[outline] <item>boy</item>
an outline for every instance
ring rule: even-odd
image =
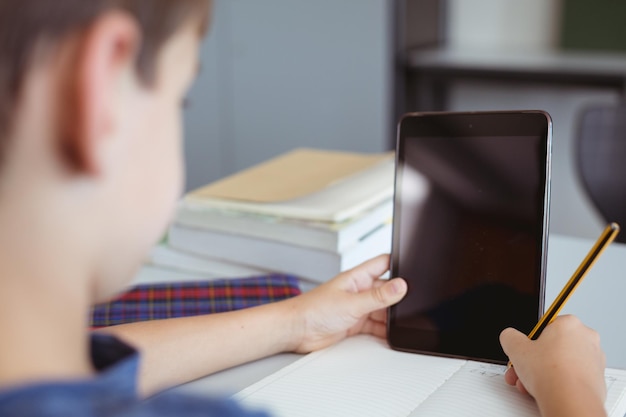
[[[92,336],[85,329],[90,305],[114,296],[136,269],[146,251],[157,240],[170,217],[182,183],[180,104],[197,68],[197,48],[210,11],[209,0],[0,0],[0,248],[0,416],[161,416],[234,416],[255,415],[226,400],[191,399],[168,393],[142,400],[164,389],[222,369],[282,351],[310,352],[362,331],[384,337],[385,308],[403,298],[407,285],[401,278],[383,282],[377,278],[387,270],[388,258],[383,255],[339,276],[307,294],[286,301],[231,313],[119,326]],[[513,330],[503,333],[503,341],[526,387],[542,403],[529,376],[539,376],[525,359],[538,350],[512,338]],[[584,334],[575,321],[566,332],[575,336]],[[541,335],[557,334],[562,319]],[[559,363],[557,355],[551,355],[549,345],[544,356]]]

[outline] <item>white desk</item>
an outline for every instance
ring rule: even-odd
[[[623,298],[626,293],[626,245],[613,243],[598,260],[593,268],[563,309],[562,314],[576,314],[584,323],[600,332],[603,347],[607,356],[607,366],[626,369],[626,303]],[[242,389],[298,359],[301,355],[293,354],[281,354],[221,372],[177,388],[186,392],[204,395],[210,394],[221,395],[230,395]],[[558,294],[593,244],[591,240],[561,236],[551,236],[548,251],[548,267],[546,289],[546,309]]]

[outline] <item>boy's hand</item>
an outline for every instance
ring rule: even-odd
[[[386,308],[400,301],[406,295],[407,285],[405,281],[398,278],[387,281],[378,278],[388,270],[389,255],[381,255],[337,276],[332,280],[300,296],[288,301],[295,314],[294,330],[295,342],[294,351],[301,353],[311,352],[328,346],[348,336],[360,333],[367,333],[382,337],[386,336]]]
[[[604,415],[603,404],[606,397],[606,387],[604,379],[605,355],[601,349],[599,335],[593,330],[585,326],[575,316],[561,316],[548,326],[537,340],[532,341],[524,334],[514,329],[505,329],[500,336],[501,345],[514,366],[505,373],[505,381],[510,385],[516,386],[521,392],[530,394],[536,399],[544,416],[562,414],[562,407],[570,407],[574,416],[587,407],[595,407],[595,411],[585,415]],[[577,408],[576,402],[581,402],[585,406]]]

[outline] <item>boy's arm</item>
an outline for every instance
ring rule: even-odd
[[[508,384],[517,386],[520,391],[530,394],[535,398],[543,417],[564,416],[572,417],[581,416],[606,416],[604,405],[606,394],[606,386],[604,378],[605,356],[601,348],[598,334],[585,326],[574,316],[563,316],[558,318],[544,330],[539,338],[532,342],[527,336],[513,329],[507,329],[502,332],[500,339],[503,348],[514,366],[507,371],[505,379]]]
[[[305,353],[323,348],[351,335],[359,333],[370,333],[381,337],[385,335],[386,307],[399,301],[406,293],[406,283],[400,279],[385,281],[378,278],[386,272],[390,259],[386,256],[380,256],[338,276],[324,285],[302,295],[288,300],[233,312],[201,316],[142,322],[111,327],[101,331],[113,334],[133,345],[141,351],[140,394],[147,395],[231,367],[281,352],[291,351]]]

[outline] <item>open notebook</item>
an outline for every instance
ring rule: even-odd
[[[503,379],[505,366],[455,359],[391,351],[384,341],[368,336],[357,336],[321,351],[310,354],[236,394],[235,398],[248,407],[268,410],[274,417],[353,416],[367,417],[442,416],[504,416],[513,417],[540,416],[534,400],[506,384]],[[609,417],[622,417],[626,411],[626,371],[607,369],[606,376],[608,392],[606,406]]]

